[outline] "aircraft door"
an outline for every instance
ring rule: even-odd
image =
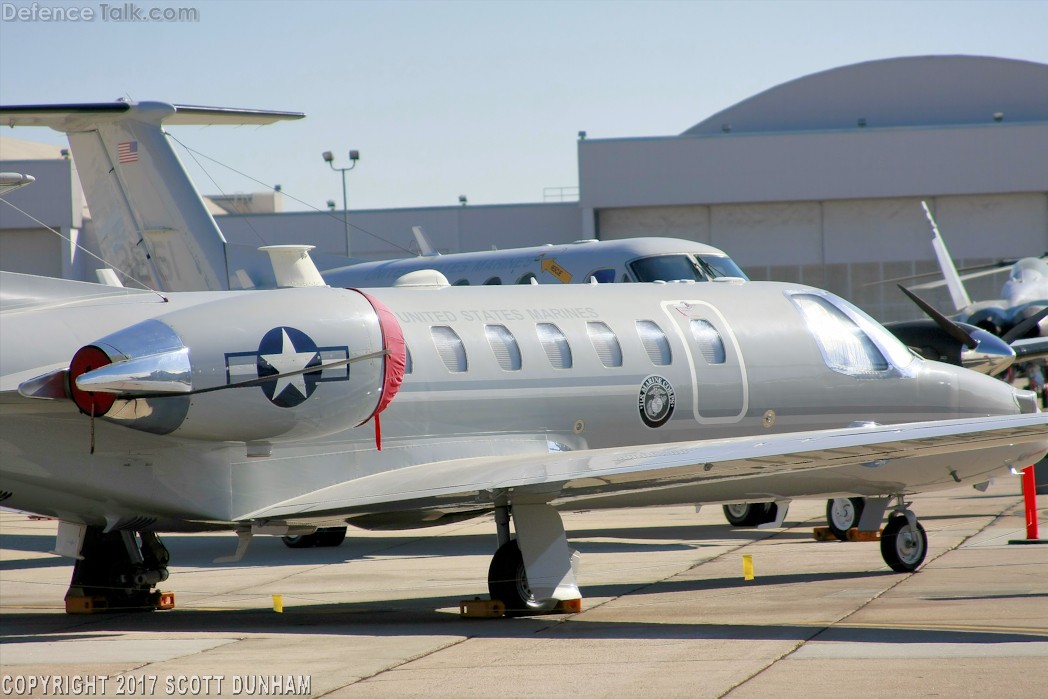
[[[688,351],[688,359],[693,389],[693,413],[697,421],[704,424],[733,423],[742,419],[748,408],[748,383],[745,366],[737,340],[725,318],[715,307],[705,301],[682,301],[666,303],[663,308]]]

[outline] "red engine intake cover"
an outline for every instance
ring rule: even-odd
[[[77,351],[71,361],[69,371],[69,388],[71,397],[80,410],[85,414],[96,416],[105,415],[112,407],[116,399],[115,394],[100,392],[84,391],[77,387],[76,380],[79,376],[93,370],[112,363],[111,358],[101,349],[92,345],[88,345]]]

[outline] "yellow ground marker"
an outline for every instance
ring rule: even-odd
[[[743,570],[744,580],[749,581],[754,580],[754,569],[752,555],[746,554],[742,556],[743,564]]]
[[[274,612],[278,613],[282,613],[284,612],[282,595],[275,594],[272,595],[273,607]]]

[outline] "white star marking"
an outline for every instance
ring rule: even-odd
[[[282,329],[282,348],[280,354],[260,355],[280,374],[303,370],[316,355],[316,351],[298,352],[286,331]],[[299,374],[292,376],[282,377],[277,380],[273,393],[273,399],[277,398],[288,385],[293,386],[303,397],[307,397],[307,392],[304,374]]]

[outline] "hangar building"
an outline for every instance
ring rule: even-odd
[[[579,202],[351,211],[352,233],[351,254],[371,259],[403,255],[413,225],[422,225],[441,251],[454,252],[567,241],[587,237],[671,236],[708,243],[726,250],[754,278],[802,282],[829,289],[852,300],[883,321],[914,317],[914,308],[890,285],[876,282],[936,269],[920,200],[927,201],[959,266],[1048,252],[1048,65],[1002,58],[967,56],[922,56],[885,59],[831,69],[776,86],[709,117],[677,136],[579,140],[578,144]],[[245,244],[312,243],[322,252],[345,254],[347,246],[342,220],[328,212],[282,212],[270,202],[265,213],[229,213],[215,217],[230,242]],[[82,276],[87,267],[68,246],[33,247],[26,222],[0,210],[0,267]],[[63,226],[79,229],[75,178],[58,179],[36,193],[34,201],[59,201]],[[1003,278],[988,277],[970,286],[973,298],[997,297]],[[947,309],[945,293],[927,293],[929,300]],[[25,160],[2,167],[35,174]],[[29,254],[58,256],[49,261],[24,259]],[[90,240],[90,219],[84,219],[82,239]],[[10,196],[27,196],[40,183]],[[20,235],[17,246],[8,241],[13,231]]]

